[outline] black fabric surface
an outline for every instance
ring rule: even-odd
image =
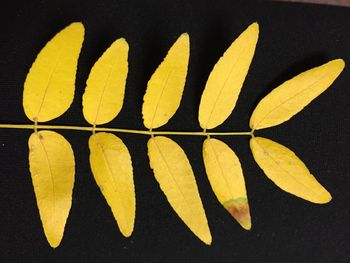
[[[289,121],[279,126],[257,132],[290,148],[301,158],[316,177],[332,194],[333,200],[327,205],[315,205],[280,190],[263,173],[251,157],[247,136],[221,138],[234,149],[242,162],[250,204],[253,228],[250,232],[243,230],[220,205],[212,191],[205,173],[201,155],[202,137],[171,137],[181,145],[187,154],[194,171],[213,237],[212,246],[206,246],[192,234],[171,208],[149,168],[146,145],[148,136],[119,134],[132,154],[137,202],[135,229],[133,235],[127,239],[121,235],[110,210],[94,180],[89,167],[88,132],[60,131],[71,143],[76,157],[76,175],[72,206],[61,245],[55,250],[48,245],[42,229],[28,167],[28,151],[27,142],[31,130],[0,130],[0,262],[350,262],[349,162],[350,100],[350,72],[347,66],[332,87]],[[142,100],[147,82],[171,45],[182,32],[189,32],[191,39],[191,53],[188,76],[181,105],[177,113],[161,130],[177,130],[200,131],[197,116],[200,97],[212,67],[230,44],[249,24],[257,20],[260,25],[260,36],[255,56],[234,112],[216,131],[247,131],[250,116],[258,101],[275,87],[302,71],[341,56],[350,67],[350,9],[337,7],[298,4],[220,0],[212,1],[195,0],[181,1],[111,1],[19,1],[1,1],[0,8],[0,123],[30,123],[22,108],[23,84],[27,73],[38,52],[58,31],[74,21],[82,21],[86,29],[85,39],[79,61],[74,102],[69,110],[49,124],[86,125],[81,110],[81,100],[90,68],[103,52],[116,38],[125,37],[130,45],[129,70],[124,107],[118,117],[106,126],[143,129],[141,111]]]

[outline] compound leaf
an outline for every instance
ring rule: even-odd
[[[251,229],[251,219],[245,184],[244,178],[240,162],[238,158],[232,149],[224,143],[216,139],[209,138],[204,141],[203,148],[203,158],[207,175],[212,188],[219,201],[237,221],[244,229],[249,230]]]
[[[159,66],[152,76],[148,83],[144,99],[142,110],[143,119],[145,127],[149,129],[157,128],[167,123],[172,116],[174,115],[180,104],[185,83],[187,74],[190,48],[189,37],[188,33],[183,33],[169,50],[167,55],[164,60]]]
[[[125,39],[122,38],[115,41],[104,53],[98,60],[92,68],[88,79],[86,89],[83,98],[83,113],[86,120],[93,125],[98,125],[108,123],[116,117],[120,111],[123,105],[125,86],[128,70],[128,51],[129,49],[128,44]]]
[[[154,172],[155,177],[173,209],[195,235],[205,243],[210,244],[212,239],[205,213],[191,166],[185,153],[177,143],[168,138],[161,136],[157,136],[148,140],[148,153],[150,161],[150,165]]]
[[[135,195],[131,157],[127,148],[120,138],[112,134],[102,132],[91,136],[89,140],[90,156],[90,164],[95,180],[111,209],[116,220],[120,230],[124,236],[129,237],[133,232],[135,217]]]
[[[270,179],[278,186],[285,191],[304,199],[314,203],[328,203],[331,199],[331,195],[323,186],[319,184],[313,175],[309,171],[303,162],[290,150],[284,146],[268,139],[259,137],[255,137],[250,140],[250,146],[255,160],[267,176]]]
[[[40,216],[46,237],[51,247],[56,248],[61,242],[63,235],[65,226],[72,202],[72,193],[74,182],[75,164],[73,151],[69,143],[64,137],[57,133],[52,131],[40,131],[31,135],[28,142],[29,150],[29,158],[30,170]]]
[[[84,27],[82,23],[73,23],[61,31],[50,41],[45,46],[39,53],[28,74],[24,84],[23,105],[25,113],[30,120],[40,122],[49,121],[62,115],[70,106],[74,98],[75,80],[78,59],[84,37]]]
[[[257,23],[253,23],[234,41],[214,67],[207,81],[201,100],[199,108],[199,120],[200,126],[204,129],[212,129],[223,123],[232,112],[235,106],[254,54],[258,38],[259,31],[259,27]]]
[[[260,101],[253,113],[250,120],[250,127],[256,130],[274,126],[283,123],[299,112],[313,100],[328,88],[334,81],[342,71],[345,65],[344,61],[341,59],[336,59],[322,65],[306,71],[287,81],[276,88]]]

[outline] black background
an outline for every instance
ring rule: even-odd
[[[28,153],[27,142],[31,130],[0,130],[0,262],[350,262],[349,164],[350,98],[350,67],[346,68],[330,88],[300,113],[284,124],[257,133],[283,144],[293,150],[306,164],[319,181],[332,193],[333,200],[327,205],[315,205],[284,192],[267,179],[252,158],[246,137],[231,137],[222,139],[234,149],[242,162],[251,209],[253,227],[250,232],[244,231],[221,206],[214,196],[206,176],[201,157],[201,145],[203,138],[173,137],[185,150],[193,167],[213,237],[212,246],[206,246],[193,235],[169,206],[149,167],[146,148],[147,136],[120,134],[132,154],[137,201],[136,221],[133,235],[127,239],[121,235],[108,206],[95,183],[89,168],[88,132],[60,131],[71,143],[76,157],[76,176],[72,207],[61,246],[54,250],[48,245],[42,229],[28,167]],[[89,70],[102,53],[116,38],[125,37],[130,45],[129,70],[124,107],[118,117],[106,126],[143,129],[141,113],[142,99],[148,79],[166,54],[167,50],[182,32],[189,32],[191,39],[191,54],[185,91],[179,111],[162,130],[199,130],[197,112],[201,93],[212,67],[232,41],[252,22],[258,21],[260,25],[260,36],[255,56],[234,112],[216,131],[248,131],[249,117],[259,100],[273,88],[302,71],[340,57],[350,66],[350,9],[337,7],[282,3],[192,0],[188,1],[96,1],[12,1],[1,2],[0,20],[0,123],[29,123],[22,109],[23,85],[27,72],[39,51],[57,32],[74,21],[82,21],[86,28],[85,40],[79,61],[74,102],[66,114],[49,123],[56,124],[86,125],[81,110],[81,100]]]

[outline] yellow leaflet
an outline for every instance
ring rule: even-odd
[[[201,98],[199,109],[199,120],[200,126],[204,129],[212,129],[223,123],[232,112],[234,108],[253,57],[258,38],[259,31],[259,27],[257,23],[253,23],[234,41],[217,63],[210,74]]]
[[[317,181],[304,164],[291,150],[277,143],[267,139],[259,137],[255,137],[250,140],[250,145],[254,158],[257,163],[263,170],[267,177],[273,181],[278,186],[285,191],[295,195],[308,201],[321,204],[329,202],[331,199],[330,193],[321,185]]]
[[[186,155],[179,145],[170,139],[162,136],[158,136],[148,140],[148,153],[150,161],[150,165],[154,172],[155,177],[168,200],[170,204],[178,215],[197,237],[207,244],[211,244],[212,239],[210,231],[197,186],[191,166]]]
[[[81,48],[84,36],[84,27],[82,23],[73,23],[61,31],[50,41],[46,45],[39,53],[28,74],[24,86],[23,101],[23,105],[25,113],[30,120],[41,122],[49,121],[62,115],[70,106],[73,100],[74,94],[77,63]]]
[[[187,74],[190,48],[189,37],[187,33],[183,33],[169,50],[167,55],[164,60],[159,66],[152,76],[148,83],[144,99],[142,110],[144,124],[147,129],[157,128],[167,123],[172,116],[174,115],[180,104]]]
[[[285,82],[276,88],[260,101],[253,113],[250,120],[250,127],[256,130],[274,126],[282,123],[288,120],[300,111],[330,86],[342,71],[345,65],[344,61],[341,59],[337,59],[304,72]]]
[[[50,131],[41,131],[31,135],[28,142],[29,150],[29,158],[30,170],[40,216],[46,237],[51,247],[56,248],[60,243],[62,239],[66,222],[72,203],[72,193],[74,182],[75,164],[73,151],[68,141],[58,133]]]
[[[117,222],[120,230],[124,236],[129,237],[133,231],[135,216],[135,195],[131,157],[127,148],[124,144],[121,139],[114,135],[109,133],[98,133],[91,136],[89,140],[90,156],[90,164],[96,182],[110,207]]]
[[[115,41],[104,53],[95,64],[91,70],[87,83],[86,89],[83,98],[83,113],[86,120],[93,125],[98,125],[107,123],[113,120],[117,116],[121,109],[123,104],[126,79],[128,71],[128,44],[125,39],[122,38]]]
[[[224,143],[216,139],[205,139],[203,146],[203,158],[207,175],[213,190],[219,201],[237,221],[241,226],[247,230],[251,230],[251,220],[245,184],[242,170],[240,162],[235,153]]]

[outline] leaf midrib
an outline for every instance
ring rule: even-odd
[[[95,119],[93,125],[96,125],[97,119],[98,119],[101,108],[103,97],[104,99],[105,92],[110,82],[110,78],[112,74],[113,68],[116,66],[117,62],[115,62],[110,66],[108,75],[105,83],[104,84],[101,95],[99,99],[99,101],[96,112]]]
[[[38,119],[45,101],[48,91],[49,88],[51,84],[52,78],[57,68],[61,61],[62,49],[62,45],[60,45],[59,52],[56,60],[55,65],[50,73],[48,81],[46,86],[45,89],[43,97],[37,113],[35,117],[34,118],[35,121],[38,121]]]
[[[169,72],[165,81],[164,82],[164,86],[163,84],[162,88],[159,98],[158,98],[156,106],[154,111],[153,114],[150,128],[152,129],[153,127],[154,120],[158,112],[158,108],[164,92],[167,86],[168,82],[170,78],[170,76],[174,70],[172,67],[169,71]]]
[[[220,163],[216,152],[213,146],[212,147],[211,139],[209,139],[209,144],[212,149],[215,158],[214,158],[216,162],[219,167],[220,172],[222,176],[224,179],[226,188],[227,188],[229,193],[232,198],[234,197],[234,196],[231,189],[230,190],[229,184],[225,175],[224,170],[221,165],[221,163]]]
[[[51,164],[49,159],[47,151],[44,144],[43,145],[42,139],[41,139],[39,134],[36,134],[37,138],[39,141],[40,145],[41,145],[44,152],[46,161],[49,169],[50,179],[52,187],[53,206],[53,211],[51,217],[51,221],[55,221],[53,220],[57,217],[55,217],[56,209],[56,202],[55,191],[55,187],[53,173],[51,168]]]
[[[117,184],[114,178],[114,174],[112,171],[110,163],[107,158],[103,147],[98,140],[99,139],[95,137],[94,140],[95,138],[96,143],[100,149],[102,154],[103,160],[104,160],[107,167],[108,172],[109,176],[111,179],[113,185],[114,191],[115,192],[118,194],[119,198],[120,199],[124,210],[123,211],[126,211],[127,208],[124,203],[124,199],[122,197],[121,199],[121,194],[118,189]],[[124,218],[124,220],[126,216],[125,216],[124,212],[123,212]],[[95,136],[97,135],[92,135]]]
[[[154,138],[150,139],[153,140],[154,144],[155,144],[158,151],[159,152],[162,159],[165,164],[166,167],[168,172],[173,180],[177,188],[186,204],[191,214],[192,214],[191,206],[189,204],[186,198],[186,195],[182,192],[181,188],[177,182],[171,170],[169,165],[166,160],[166,159],[159,146]],[[176,208],[175,210],[177,210]]]
[[[235,62],[231,67],[229,73],[226,78],[224,82],[224,83],[220,89],[218,96],[215,99],[215,101],[213,107],[212,107],[208,118],[204,126],[205,126],[204,129],[207,129],[208,124],[210,121],[212,117],[212,115],[215,110],[220,97],[223,92],[223,91],[225,88],[229,78],[230,78],[233,71],[235,67],[238,63],[240,59],[243,55],[244,52],[245,54],[247,49],[245,46],[242,51],[237,58]],[[223,60],[225,57],[225,53],[222,58]],[[214,69],[215,71],[215,67],[214,65]],[[218,64],[220,62],[219,60]],[[236,102],[235,103],[236,105]]]

